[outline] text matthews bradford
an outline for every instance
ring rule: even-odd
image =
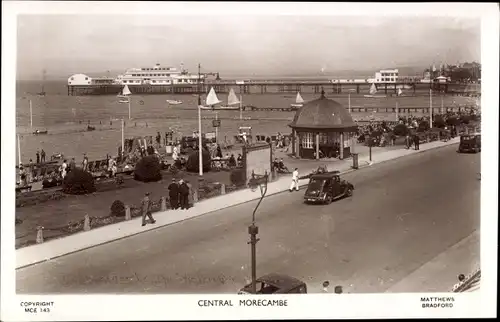
[[[245,306],[252,307],[250,306],[262,307],[275,306],[280,307],[284,307],[288,306],[287,300],[275,300],[257,299],[259,300],[251,299],[243,299],[238,301],[238,306]],[[203,307],[234,307],[232,300],[198,300],[198,306]]]

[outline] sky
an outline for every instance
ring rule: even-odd
[[[406,66],[428,66],[432,64],[480,61],[480,20],[471,18],[429,17],[283,16],[271,15],[239,16],[119,15],[18,15],[17,46],[17,79],[40,79],[44,69],[48,78],[66,78],[75,73],[105,74],[108,70],[113,77],[131,67],[151,67],[158,63],[164,66],[180,67],[181,63],[192,72],[197,72],[197,64],[201,63],[203,72],[219,72],[223,75],[294,75],[328,73],[343,70],[375,71],[385,68],[394,68]]]

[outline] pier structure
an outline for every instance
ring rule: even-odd
[[[319,93],[323,90],[328,94],[340,94],[352,91],[358,94],[367,94],[372,83],[364,82],[360,82],[334,83],[329,80],[253,80],[249,81],[221,80],[211,80],[199,84],[180,84],[158,85],[143,84],[139,85],[128,84],[128,87],[133,94],[190,94],[207,93],[212,86],[217,93],[229,93],[230,89],[234,88],[236,93],[243,94],[262,94],[285,93]],[[380,94],[391,95],[397,95],[398,89],[402,86],[405,93],[421,94],[424,95],[431,89],[436,92],[451,93],[461,94],[463,84],[439,83],[435,82],[431,83],[424,83],[404,80],[396,83],[375,83],[377,89]],[[118,84],[89,84],[87,85],[68,85],[68,96],[96,95],[115,95],[119,94],[124,85]],[[480,89],[474,92],[480,95]]]

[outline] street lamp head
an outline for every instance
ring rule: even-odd
[[[264,175],[258,175],[253,172],[252,170],[252,174],[250,179],[249,180],[248,185],[251,190],[254,191],[259,187],[262,189],[267,189],[268,179],[268,174],[266,170]]]

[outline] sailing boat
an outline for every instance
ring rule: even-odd
[[[116,96],[121,100],[118,102],[123,103],[128,103],[129,101],[129,96],[131,95],[131,91],[129,89],[128,85],[125,85],[121,93]]]
[[[216,108],[213,106],[221,102],[218,98],[213,87],[212,86],[206,98],[206,106],[200,105],[199,107],[200,109],[209,110],[213,110]]]
[[[375,83],[372,83],[371,87],[370,88],[369,95],[364,95],[364,97],[369,98],[378,98],[387,97],[384,95],[374,95],[377,93],[377,89]]]
[[[42,83],[41,88],[41,92],[37,93],[38,96],[45,96],[46,94],[45,90],[44,92],[44,87],[46,79],[46,70],[43,70]]]
[[[397,96],[402,96],[403,93],[401,88],[399,88],[397,94]]]
[[[224,110],[239,110],[240,108],[239,103],[240,105],[240,102],[235,93],[233,88],[231,88],[229,94],[228,93],[228,98],[227,105],[225,106],[221,106],[217,109]]]
[[[304,102],[303,98],[301,97],[300,92],[297,92],[296,101],[297,102],[293,103],[290,105],[292,109],[297,109],[302,107]]]

